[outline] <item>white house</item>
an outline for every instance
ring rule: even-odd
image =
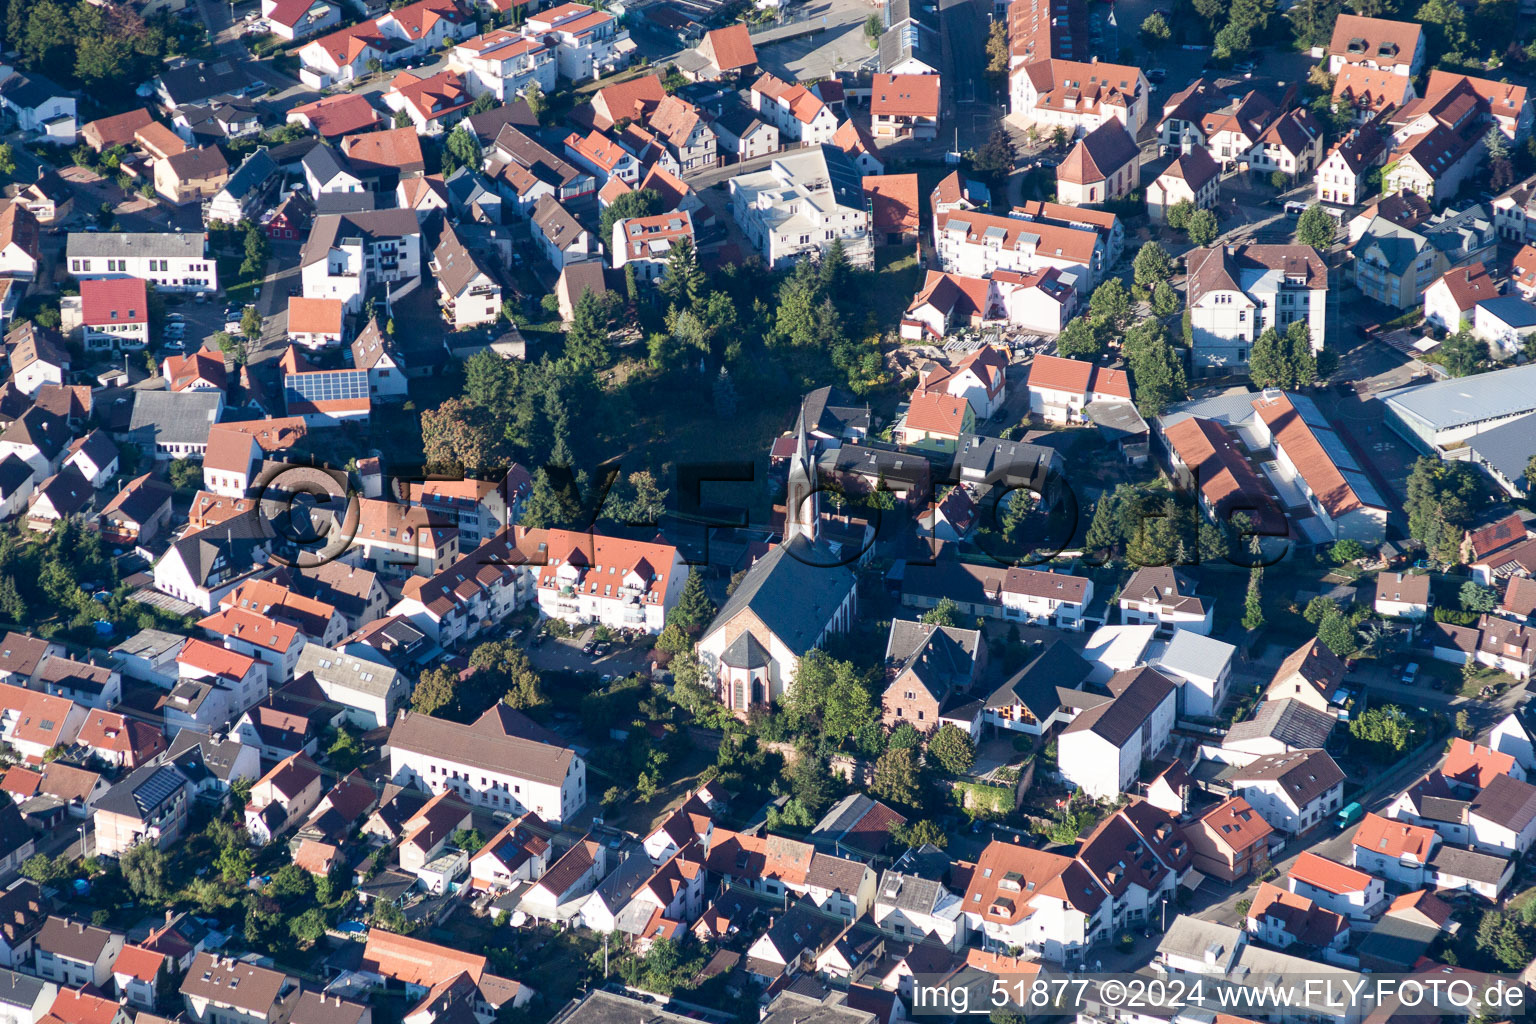
[[[1242,796],[1278,831],[1298,836],[1322,823],[1341,806],[1344,774],[1325,750],[1303,749],[1285,753],[1265,755],[1235,769],[1229,777],[1233,792]]]
[[[1212,626],[1214,608],[1195,594],[1193,580],[1166,566],[1137,569],[1121,588],[1118,604],[1122,621],[1127,623],[1154,624],[1166,636],[1176,630],[1187,630],[1208,636]]]
[[[1385,901],[1384,881],[1380,878],[1304,850],[1292,865],[1287,880],[1289,890],[1313,900],[1316,904],[1352,920],[1369,920]]]
[[[69,274],[77,280],[130,277],[144,280],[162,292],[216,292],[219,286],[216,261],[207,253],[207,235],[201,232],[71,232],[66,243],[65,260]]]
[[[639,629],[658,635],[664,626],[667,613],[681,595],[688,573],[680,553],[671,545],[628,540],[591,533],[548,530],[545,563],[537,567],[537,600],[542,614],[574,624],[600,623],[612,629]]]
[[[1253,343],[1265,329],[1273,326],[1283,338],[1291,322],[1304,321],[1309,325],[1313,352],[1322,351],[1326,324],[1327,269],[1317,252],[1306,245],[1248,245],[1222,246],[1192,251],[1188,257],[1187,297],[1193,335],[1193,367],[1198,372],[1230,372],[1244,369]]]
[[[1092,798],[1111,800],[1132,789],[1143,761],[1155,758],[1167,744],[1176,717],[1176,687],[1166,676],[1146,666],[1117,673],[1106,684],[1113,698],[1081,712],[1058,736],[1058,769],[1064,778]]]
[[[583,759],[521,714],[498,703],[468,727],[419,713],[402,712],[390,729],[390,776],[397,784],[410,785],[434,794],[451,790],[473,806],[518,814],[531,812],[556,825],[571,818],[586,803],[586,771]]]
[[[840,174],[848,170],[846,154],[830,147],[815,147],[777,157],[767,168],[739,174],[729,180],[733,217],[745,235],[772,269],[827,250],[834,239],[840,239],[850,264],[869,267],[873,260],[870,212],[861,190],[847,188],[843,180],[833,178],[833,163]],[[855,171],[851,181],[860,180]]]
[[[1432,870],[1429,865],[1440,839],[1434,829],[1372,814],[1365,815],[1352,840],[1352,865],[1369,874],[1389,880],[1412,892],[1432,883]]]
[[[1386,617],[1419,620],[1425,618],[1428,613],[1430,598],[1430,578],[1428,574],[1385,571],[1377,575],[1373,607],[1377,613]]]

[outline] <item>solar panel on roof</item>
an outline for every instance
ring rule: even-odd
[[[134,800],[141,813],[148,814],[169,799],[180,787],[180,778],[175,771],[167,767],[163,767],[153,774],[134,790]]]
[[[367,371],[335,371],[322,373],[290,374],[284,378],[285,388],[291,396],[310,402],[316,402],[361,399],[369,396]]]

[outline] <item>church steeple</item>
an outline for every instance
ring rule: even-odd
[[[815,465],[807,439],[803,402],[798,423],[795,451],[790,463],[786,499],[786,512],[783,540],[786,545],[797,537],[802,537],[810,544],[817,543],[819,528],[819,497]]]

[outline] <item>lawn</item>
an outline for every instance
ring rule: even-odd
[[[660,787],[649,801],[632,800],[608,817],[607,823],[642,836],[649,836],[671,812],[677,806],[698,787],[702,773],[717,761],[715,751],[694,746],[678,762],[668,765],[667,774],[673,779],[667,785]]]
[[[219,280],[228,301],[232,303],[251,303],[256,301],[265,271],[247,275],[240,273],[244,257],[220,255],[218,259],[218,268]]]

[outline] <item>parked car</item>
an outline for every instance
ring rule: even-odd
[[[1416,680],[1420,667],[1417,662],[1411,662],[1405,668],[1400,679],[1404,685],[1412,685]]]

